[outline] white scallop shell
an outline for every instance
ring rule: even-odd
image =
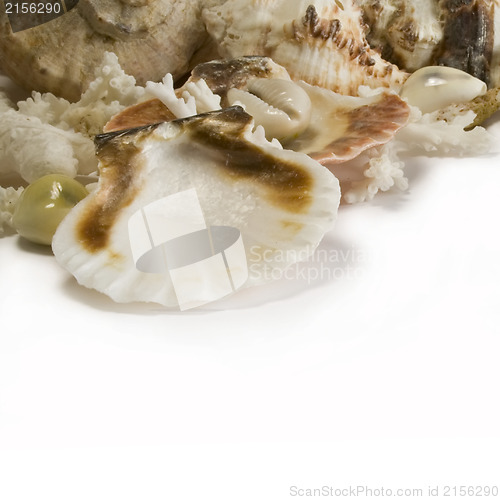
[[[73,274],[80,284],[106,294],[118,302],[146,301],[175,307],[177,299],[171,277],[166,273],[145,273],[136,267],[132,253],[128,224],[133,215],[153,202],[189,189],[195,189],[207,224],[211,226],[226,226],[238,229],[241,233],[247,255],[249,274],[246,286],[264,283],[274,277],[273,270],[282,270],[294,262],[308,258],[334,222],[340,198],[339,182],[329,171],[306,155],[278,148],[266,141],[260,130],[253,132],[252,118],[238,106],[185,119],[102,135],[97,139],[101,173],[97,189],[73,209],[60,225],[53,240],[53,251],[59,263]]]

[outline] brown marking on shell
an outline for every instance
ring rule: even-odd
[[[187,83],[204,79],[207,84],[213,93],[222,97],[221,101],[222,105],[226,104],[225,99],[228,89],[233,88],[243,89],[249,80],[255,78],[284,78],[288,79],[289,75],[283,67],[276,64],[270,58],[261,56],[242,56],[242,57],[231,59],[220,59],[200,64],[194,68]]]
[[[408,20],[403,26],[401,30],[404,36],[400,41],[401,46],[405,48],[406,50],[411,52],[415,50],[416,44],[418,40],[418,36],[414,22],[412,20]]]
[[[290,213],[306,213],[312,201],[310,193],[313,187],[313,178],[308,170],[295,163],[277,159],[246,140],[244,135],[253,120],[240,106],[218,111],[178,120],[172,122],[193,140],[193,148],[197,144],[205,148],[207,153],[220,157],[219,165],[222,172],[233,181],[245,180],[257,183],[267,191],[267,201]],[[95,253],[109,248],[112,230],[122,210],[132,203],[140,190],[144,181],[141,176],[143,165],[141,158],[141,142],[162,123],[155,124],[119,132],[112,132],[96,136],[97,154],[99,160],[100,177],[99,186],[92,199],[87,205],[76,226],[76,238],[89,253]]]
[[[283,228],[289,231],[293,234],[296,234],[303,230],[304,225],[295,221],[284,220],[280,222]]]
[[[227,88],[240,88],[247,82],[249,78],[268,78],[272,72],[269,58],[257,56],[246,56],[240,58],[228,60],[216,60],[200,64],[194,68],[191,75],[194,80],[204,79],[213,92],[219,95],[225,93]]]
[[[103,132],[110,132],[129,129],[166,121],[170,121],[175,119],[175,115],[158,99],[152,99],[127,108],[113,117],[105,126]]]
[[[337,41],[335,37],[340,33],[342,25],[340,19],[332,19],[328,20],[324,19],[320,19],[318,14],[314,6],[310,5],[307,9],[304,17],[302,20],[302,26],[306,28],[306,33],[315,38],[321,38],[325,40],[330,38]],[[295,29],[295,39],[300,40],[304,39],[304,34],[303,30]],[[296,24],[294,21],[293,25],[296,29]]]
[[[292,24],[293,34],[296,41],[301,42],[308,37],[326,42],[331,39],[337,46],[339,50],[346,48],[351,59],[358,59],[360,65],[365,66],[371,66],[375,65],[375,61],[369,54],[369,45],[364,41],[358,41],[354,37],[345,35],[353,35],[349,31],[343,30],[342,22],[338,19],[323,19],[318,15],[315,6],[311,5],[307,8],[306,13],[301,22],[293,21]]]
[[[216,150],[222,157],[220,165],[229,178],[235,181],[242,180],[250,180],[259,184],[268,191],[267,200],[284,210],[294,213],[306,213],[312,201],[310,194],[313,186],[313,179],[309,172],[295,163],[277,159],[250,143],[244,138],[244,134],[252,122],[252,117],[245,112],[241,107],[236,106],[224,110],[186,119],[184,126],[195,141]]]
[[[346,125],[344,133],[320,151],[309,153],[311,157],[326,166],[337,164],[353,159],[366,149],[388,142],[400,128],[407,123],[410,110],[406,103],[397,96],[392,94],[383,94],[380,100],[372,104],[359,107],[338,114],[339,121],[344,121]]]
[[[109,247],[111,231],[122,209],[132,203],[141,186],[138,180],[141,169],[141,163],[139,157],[140,150],[137,144],[131,141],[123,140],[132,131],[127,131],[123,133],[114,133],[104,134],[96,137],[97,153],[100,162],[99,166],[100,174],[99,187],[91,201],[86,207],[85,211],[79,219],[76,228],[76,238],[89,253],[95,253]]]

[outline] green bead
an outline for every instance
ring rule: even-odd
[[[24,190],[19,199],[13,214],[13,226],[21,236],[33,242],[50,246],[54,234],[59,224],[67,214],[77,203],[88,195],[88,191],[81,183],[65,175],[52,174],[43,177],[35,181]]]

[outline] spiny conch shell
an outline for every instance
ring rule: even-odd
[[[357,0],[358,5],[362,8],[364,16],[370,28],[367,35],[370,45],[381,50],[382,57],[409,71],[414,71],[429,64],[437,47],[441,44],[443,37],[443,28],[439,18],[439,6],[437,1],[433,0]]]
[[[405,83],[400,93],[402,97],[406,98],[411,105],[416,106],[424,113],[429,113],[445,107],[451,104],[466,102],[471,100],[486,93],[487,89],[486,83],[461,70],[453,68],[440,66],[430,66],[419,69],[411,75]]]
[[[189,62],[194,53],[206,42],[207,35],[200,17],[200,3],[184,0],[79,0],[76,6],[68,12],[47,23],[13,33],[2,2],[0,2],[0,68],[19,85],[30,90],[49,92],[75,102],[93,79],[106,51],[115,52],[125,73],[135,77],[139,85],[143,85],[148,81],[159,81],[168,71],[176,78],[181,77],[189,68]],[[17,14],[28,21],[37,14]]]
[[[457,2],[446,0],[357,0],[370,27],[367,39],[371,45],[381,50],[382,56],[406,70],[413,71],[425,66],[436,65],[453,67],[465,71],[491,85],[498,85],[500,73],[500,37],[498,33],[498,2],[490,0],[470,0]]]
[[[266,141],[261,130],[253,131],[252,118],[238,106],[189,118],[98,136],[96,140],[101,173],[97,189],[73,209],[59,226],[53,241],[53,251],[59,263],[73,274],[82,285],[103,292],[118,302],[146,301],[174,307],[179,302],[170,272],[146,272],[136,267],[128,225],[133,216],[159,200],[190,190],[195,190],[207,225],[215,227],[230,227],[241,232],[248,265],[248,277],[245,286],[263,283],[277,276],[272,272],[282,270],[293,263],[308,258],[335,220],[340,197],[338,181],[329,171],[306,155],[278,148]],[[178,219],[168,223],[179,226]]]
[[[246,55],[260,55],[269,57],[286,68],[294,81],[301,80],[344,94],[357,95],[359,86],[400,88],[407,75],[395,66],[383,60],[377,52],[371,49],[366,40],[360,9],[352,0],[300,0],[292,2],[288,0],[228,0],[221,5],[208,6],[201,12],[208,31],[215,41],[221,57],[234,58]]]

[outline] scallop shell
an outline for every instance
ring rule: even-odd
[[[150,99],[126,108],[122,111],[114,116],[105,126],[103,132],[111,132],[130,129],[161,122],[174,120],[176,117],[160,99]]]
[[[271,106],[271,115],[275,109],[271,102],[277,103],[282,98],[293,107],[295,92],[282,96],[276,101],[274,83],[288,83],[282,88],[289,88],[291,83],[297,87],[311,102],[309,123],[300,134],[282,142],[283,147],[307,154],[332,171],[341,181],[342,192],[354,177],[362,179],[365,172],[372,168],[369,161],[359,162],[353,167],[352,161],[364,153],[389,142],[409,120],[410,108],[401,98],[393,93],[371,91],[365,88],[367,95],[363,97],[345,96],[326,89],[300,82],[292,82],[287,72],[268,58],[255,56],[228,60],[213,61],[195,68],[193,74],[184,87],[178,90],[178,94],[183,94],[190,84],[199,84],[202,77],[208,82],[211,89],[221,97],[221,105],[228,106],[227,94],[234,88],[243,91],[253,87],[253,82],[259,83],[261,106],[256,106],[257,113],[266,110],[266,98]],[[115,123],[144,124],[148,118],[152,124],[158,121],[170,111],[158,101],[154,100],[125,110],[105,127],[110,130]],[[267,120],[261,120],[259,116],[254,116],[255,123],[265,124]],[[269,96],[266,90],[266,81],[269,81]],[[383,189],[387,190],[389,183],[385,182]],[[403,186],[402,181],[394,184],[399,187]]]
[[[310,125],[303,134],[285,146],[291,149],[306,153],[325,166],[332,168],[336,165],[353,159],[366,150],[389,142],[401,128],[407,124],[410,116],[410,107],[398,96],[391,93],[381,93],[367,97],[344,96],[301,82],[300,86],[307,92],[313,105]]]
[[[58,228],[53,241],[53,251],[59,263],[73,274],[81,284],[106,294],[118,302],[146,301],[171,306],[178,304],[171,276],[167,272],[151,273],[140,271],[135,264],[128,227],[129,219],[140,210],[154,202],[189,189],[195,190],[208,225],[237,228],[241,233],[246,252],[249,272],[246,286],[263,283],[273,278],[273,270],[283,269],[294,262],[308,258],[335,220],[340,197],[338,181],[328,170],[304,154],[278,148],[265,140],[259,131],[253,132],[252,118],[238,106],[223,110],[174,121],[98,136],[96,140],[101,173],[97,189],[71,211]]]
[[[343,94],[357,95],[359,86],[382,87],[398,88],[404,81],[407,75],[395,66],[383,60],[378,53],[370,48],[367,41],[359,7],[351,0],[334,1],[322,0],[302,0],[291,2],[287,0],[228,0],[222,4],[204,8],[202,16],[209,33],[213,38],[222,57],[234,58],[246,55],[259,55],[269,57],[287,69],[293,80],[303,80],[311,84],[327,88]]]

